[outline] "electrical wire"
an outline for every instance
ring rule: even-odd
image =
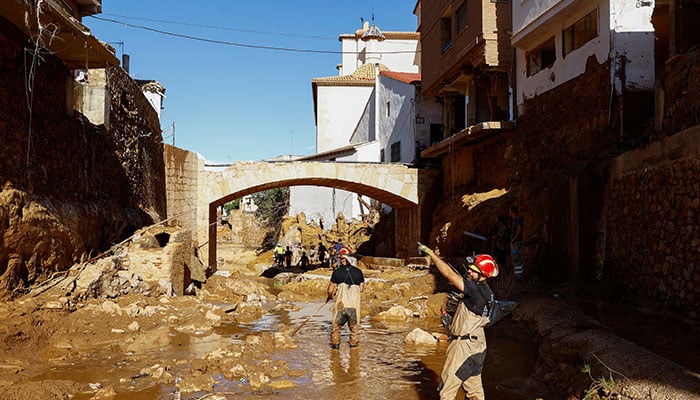
[[[419,53],[420,50],[395,51],[381,52],[349,52],[326,50],[306,49],[259,45],[206,38],[190,35],[171,32],[146,26],[133,24],[113,19],[91,16],[91,18],[107,22],[124,25],[125,26],[149,31],[165,35],[210,43],[219,44],[237,47],[289,52],[302,53],[327,54],[336,54],[340,55],[347,54],[411,54]]]
[[[265,31],[248,29],[234,28],[212,25],[195,24],[187,22],[166,20],[137,17],[105,13],[102,13],[101,15],[127,19],[161,23],[177,25],[197,27],[222,30],[247,33],[264,34],[271,35],[295,37],[330,40],[337,40],[337,37],[304,34],[273,31]]]

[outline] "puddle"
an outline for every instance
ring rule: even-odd
[[[113,399],[127,400],[144,399],[204,399],[210,397],[201,392],[179,395],[174,384],[156,384],[153,379],[139,377],[140,369],[135,366],[169,365],[171,374],[175,377],[189,375],[189,360],[199,358],[202,354],[241,340],[248,334],[277,330],[281,323],[293,328],[306,322],[295,336],[298,348],[274,351],[269,358],[286,362],[290,370],[305,371],[303,376],[288,377],[297,387],[286,389],[265,389],[253,392],[246,381],[228,380],[221,375],[213,376],[215,383],[213,392],[230,399],[267,398],[339,399],[348,400],[398,398],[407,400],[437,398],[436,390],[447,344],[442,342],[434,346],[411,346],[404,343],[405,336],[416,327],[429,331],[441,331],[441,326],[421,319],[402,324],[386,324],[365,318],[362,322],[361,345],[357,348],[349,348],[346,328],[344,328],[340,350],[331,350],[329,346],[331,315],[328,306],[316,313],[322,303],[298,303],[298,311],[277,311],[249,324],[226,323],[214,330],[213,334],[201,337],[169,330],[164,328],[149,336],[149,341],[125,345],[126,351],[121,346],[67,359],[65,363],[32,380],[63,379],[86,383],[98,383],[104,387],[112,386],[118,394]],[[496,390],[496,383],[507,377],[529,375],[533,368],[536,354],[511,340],[500,338],[490,338],[486,370],[483,377],[487,397],[509,400],[516,399]],[[95,392],[88,392],[75,395],[76,400],[91,399]]]

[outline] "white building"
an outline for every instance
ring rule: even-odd
[[[416,123],[425,123],[425,117],[415,118],[421,112],[416,105],[416,99],[420,97],[420,49],[419,32],[382,32],[375,26],[365,22],[363,28],[352,34],[340,35],[342,50],[342,63],[337,66],[340,75],[312,79],[312,85],[317,132],[316,138],[317,154],[302,159],[357,162],[413,162],[416,154]],[[366,204],[371,204],[372,200],[364,197],[364,203],[358,199],[358,194],[335,189],[307,186],[290,188],[290,214],[295,215],[302,211],[310,220],[323,221],[325,228],[329,228],[340,211],[349,219],[367,213]],[[427,136],[422,140],[427,143]]]
[[[556,87],[585,73],[587,61],[592,57],[600,64],[611,62],[611,78],[616,96],[628,92],[652,92],[654,88],[654,29],[651,20],[656,0],[597,0],[593,1],[571,0],[531,0],[512,2],[513,12],[513,33],[511,41],[516,50],[516,99],[518,113],[522,114],[524,101]]]
[[[140,87],[146,98],[156,111],[160,120],[162,107],[165,97],[165,92],[166,90],[164,86],[158,82],[154,80],[135,80]]]

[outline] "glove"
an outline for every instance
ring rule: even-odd
[[[433,252],[430,248],[419,242],[417,242],[418,246],[418,253],[422,256],[430,255],[434,253]]]

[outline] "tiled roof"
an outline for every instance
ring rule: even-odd
[[[153,80],[145,80],[135,79],[135,82],[138,84],[142,91],[148,91],[148,92],[164,94],[166,89],[162,84],[157,81]]]
[[[388,71],[380,71],[380,74],[401,82],[409,84],[416,82],[421,82],[421,74],[419,73],[395,72],[386,70]]]
[[[420,40],[420,32],[411,32],[389,31],[382,31],[382,34],[386,40]],[[366,31],[360,29],[354,34],[341,34],[339,38],[341,39],[346,38],[350,38],[359,39],[363,36]]]
[[[312,84],[328,86],[369,86],[374,84],[375,76],[375,66],[372,64],[364,64],[351,74],[338,76],[316,78],[312,79]],[[380,63],[379,68],[380,72],[389,71],[388,67]]]

